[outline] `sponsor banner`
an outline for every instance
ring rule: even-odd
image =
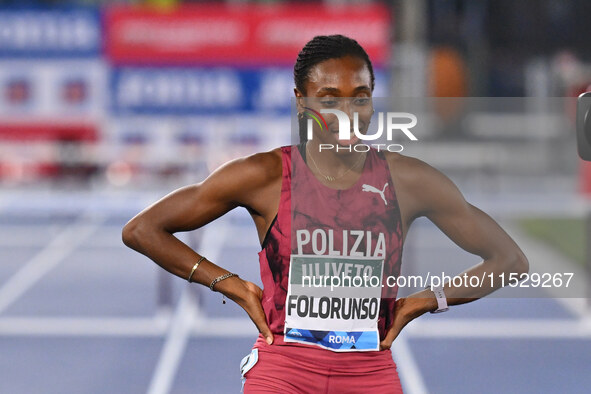
[[[91,9],[45,10],[20,10],[0,10],[0,57],[34,58],[45,57],[81,57],[98,56],[102,48],[102,40],[99,11]]]
[[[379,350],[379,334],[377,324],[381,300],[383,267],[384,261],[379,258],[351,258],[336,256],[292,255],[290,262],[289,283],[286,304],[285,341],[312,344],[335,351],[364,351]]]
[[[116,114],[175,115],[271,111],[289,114],[294,85],[292,68],[273,68],[251,69],[168,67],[164,68],[148,67],[122,67],[114,70],[111,75],[111,108]],[[376,95],[382,94],[387,84],[386,73],[376,69]]]
[[[21,60],[0,60],[0,116],[12,118],[64,118],[86,116],[99,116],[104,113],[106,105],[105,101],[107,90],[107,70],[103,62],[97,59],[54,59],[41,62],[31,59]]]
[[[145,7],[113,6],[105,11],[105,43],[107,53],[112,62],[130,64],[182,64],[193,63],[219,65],[224,64],[255,65],[267,64],[280,65],[292,65],[303,45],[316,35],[329,34],[343,34],[354,38],[365,48],[375,65],[384,65],[388,59],[388,47],[392,26],[389,8],[382,4],[345,5],[336,7],[312,5],[250,5],[232,6],[207,4],[209,5],[185,5],[166,13]]]
[[[215,112],[228,113],[252,109],[249,94],[258,89],[260,75],[255,71],[246,71],[240,72],[230,69],[215,68],[209,69],[174,68],[122,68],[116,70],[112,73],[111,86],[111,100],[112,108],[115,113],[162,114],[183,114]]]

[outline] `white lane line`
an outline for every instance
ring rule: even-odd
[[[148,394],[168,394],[171,389],[181,360],[195,322],[201,321],[201,314],[196,304],[193,300],[194,294],[187,283],[183,289],[181,298],[176,309],[157,364],[148,389]],[[205,256],[211,261],[217,262],[228,232],[227,219],[211,223],[205,227],[198,253]]]
[[[414,338],[461,338],[465,339],[476,338],[506,339],[517,338],[535,339],[542,338],[555,339],[570,338],[591,339],[591,319],[587,318],[578,320],[570,321],[547,319],[502,319],[492,318],[490,319],[455,319],[447,321],[417,321],[412,325],[405,328],[406,332]]]
[[[172,326],[172,318],[167,314],[160,314],[155,317],[29,317],[8,317],[0,318],[0,336],[53,336],[76,337],[159,337],[167,335]],[[189,313],[193,313],[194,317],[189,327],[188,336],[197,338],[202,337],[221,337],[252,338],[254,343],[258,334],[257,329],[249,318],[206,318],[196,319],[195,309],[191,306]]]
[[[427,394],[428,392],[419,368],[416,362],[403,331],[393,343],[392,350],[394,360],[397,365],[397,369],[401,383],[404,388],[404,392],[408,394]]]
[[[224,337],[247,338],[253,338],[253,344],[258,335],[258,330],[252,321],[248,318],[209,318],[198,320],[192,329],[192,336],[197,337]]]
[[[109,317],[6,317],[0,319],[0,336],[13,336],[72,337],[163,337],[167,331],[170,319],[157,317],[116,318]]]
[[[412,325],[406,326],[401,336],[408,338],[458,338],[469,339],[473,338],[508,339],[514,338],[529,339],[578,339],[587,340],[591,339],[591,319],[571,320],[533,319],[471,319],[463,318],[446,321],[414,321]],[[69,336],[73,337],[96,336],[127,336],[146,337],[166,335],[172,327],[170,315],[163,314],[152,317],[6,317],[0,318],[0,335],[7,336]],[[256,339],[258,332],[249,318],[199,318],[199,310],[191,306],[190,312],[194,318],[189,326],[187,335],[191,337],[220,337],[251,338]],[[394,344],[400,342],[398,337]]]
[[[175,376],[189,338],[190,331],[195,315],[195,306],[191,299],[192,295],[187,286],[183,290],[179,304],[172,319],[170,327],[154,373],[147,392],[150,394],[162,394],[169,393],[173,385]]]
[[[65,228],[19,270],[12,277],[8,279],[0,289],[0,314],[55,267],[72,252],[96,230],[104,220],[104,217],[82,215],[77,222]]]

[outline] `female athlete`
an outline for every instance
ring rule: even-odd
[[[231,161],[215,171],[202,182],[176,190],[137,215],[123,228],[123,240],[126,245],[147,256],[172,274],[209,287],[234,301],[244,309],[260,332],[250,357],[244,359],[245,393],[398,393],[402,391],[390,349],[391,345],[405,325],[427,312],[442,311],[449,305],[467,303],[482,297],[500,287],[500,283],[478,288],[452,283],[430,288],[396,299],[396,289],[386,287],[375,292],[372,287],[337,289],[332,295],[322,288],[306,289],[300,281],[305,272],[321,275],[380,273],[382,278],[399,275],[403,242],[411,224],[417,217],[427,217],[461,248],[482,258],[483,262],[462,273],[463,277],[528,272],[527,259],[512,239],[488,215],[468,203],[456,187],[446,176],[419,160],[396,153],[349,149],[361,143],[353,133],[346,139],[339,139],[337,116],[325,114],[325,130],[319,131],[316,124],[311,140],[304,138],[299,145],[284,147]],[[372,113],[371,98],[374,85],[373,67],[366,52],[355,40],[339,35],[314,37],[300,52],[294,68],[295,92],[301,127],[305,126],[304,112],[337,106],[346,112],[357,106],[360,129],[366,130]],[[194,230],[206,225],[236,207],[245,207],[254,221],[262,247],[259,257],[263,290],[208,260],[173,236],[174,232]],[[320,144],[342,148],[319,151]]]

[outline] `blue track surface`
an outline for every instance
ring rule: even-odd
[[[146,393],[153,379],[168,339],[169,327],[161,323],[173,315],[186,282],[169,276],[168,283],[171,287],[169,313],[162,315],[157,284],[162,271],[146,258],[125,248],[120,239],[120,229],[126,221],[155,197],[122,196],[96,197],[85,204],[70,196],[53,196],[50,202],[34,197],[25,202],[20,195],[5,196],[0,207],[0,295],[14,298],[7,303],[0,297],[0,393],[22,394],[39,393]],[[416,382],[408,379],[409,364],[414,363],[428,393],[586,393],[591,385],[591,337],[581,337],[470,337],[414,336],[411,330],[402,334],[411,355],[393,352],[406,392],[416,392]],[[241,332],[241,327],[229,325],[218,332],[189,335],[180,352],[177,366],[168,371],[170,393],[234,393],[240,391],[239,362],[249,351],[255,339],[254,331]],[[521,321],[539,319],[541,325],[551,321],[576,323],[580,317],[567,310],[560,301],[550,298],[521,299],[488,298],[454,308],[449,314],[423,316],[408,327],[422,323],[510,319],[509,331]],[[224,245],[219,254],[218,263],[250,280],[258,282],[257,242],[253,226],[244,213],[232,213],[227,219]],[[474,259],[441,242],[437,229],[419,222],[409,237],[409,243],[432,239],[429,248],[409,247],[405,256],[408,262],[444,257],[457,264],[451,271],[470,265]],[[222,305],[220,295],[195,285],[189,295],[202,312],[201,318],[246,318],[239,307],[230,303]],[[20,294],[9,291],[19,273],[30,264],[38,264],[41,270],[56,252],[55,263],[40,278],[25,277]],[[191,235],[183,239],[193,242],[197,237]],[[88,231],[87,237],[75,238],[84,231]],[[63,236],[63,243],[54,243]]]

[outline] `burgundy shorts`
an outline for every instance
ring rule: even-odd
[[[361,393],[366,394],[387,394],[402,393],[402,389],[394,361],[390,350],[371,352],[335,352],[309,345],[285,344],[282,336],[275,335],[274,344],[269,346],[260,336],[254,347],[258,352],[258,360],[244,375],[245,380],[244,393],[248,394],[269,393],[296,394],[322,393],[331,394]]]

